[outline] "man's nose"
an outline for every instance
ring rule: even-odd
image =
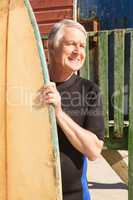
[[[74,46],[74,53],[80,53],[80,46],[78,44]]]

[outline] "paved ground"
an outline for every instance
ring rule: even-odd
[[[128,192],[126,184],[124,184],[117,174],[114,172],[110,166],[102,156],[100,158],[95,161],[91,162],[89,160],[89,168],[88,172],[89,182],[89,186],[92,200],[128,200]],[[121,154],[126,155],[126,151]],[[125,155],[125,160],[127,163],[127,158]]]

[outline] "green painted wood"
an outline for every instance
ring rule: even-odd
[[[88,80],[90,79],[90,72],[89,57],[89,33],[86,41],[86,51],[85,49],[86,53],[86,58],[82,67],[80,71],[80,76]]]
[[[52,145],[53,149],[53,153],[55,161],[55,168],[56,184],[58,192],[58,194],[57,195],[59,200],[62,200],[62,187],[61,182],[62,184],[61,177],[60,159],[59,148],[58,138],[57,129],[56,120],[55,115],[54,108],[51,104],[49,107],[49,115],[51,126]],[[46,60],[44,52],[43,47],[42,41],[38,26],[31,6],[29,0],[24,0],[24,2],[26,6],[30,19],[32,24],[35,36],[38,50],[40,58],[42,69],[43,76],[44,82],[44,84],[48,84],[50,80],[49,79],[49,75]]]
[[[104,140],[104,144],[105,148],[104,146],[105,149],[118,150],[127,150],[127,140],[123,139],[123,138],[119,140],[118,141],[113,139],[112,141],[110,138],[105,138]]]
[[[46,35],[42,35],[41,37],[43,44],[43,48],[46,49],[47,49],[47,47],[44,42],[45,41],[49,40],[48,39],[48,34],[44,34]]]
[[[48,34],[43,35],[41,36],[42,40],[45,39],[43,40],[48,40]]]
[[[129,189],[128,198],[130,200],[132,200],[133,196],[133,32],[132,30],[130,37],[131,35],[131,39],[130,56],[130,75],[129,88],[130,86],[129,91],[129,125],[128,142],[128,151],[129,153],[128,152],[129,163],[128,168],[129,166],[128,171],[128,178],[129,182],[128,185]]]
[[[105,137],[109,137],[109,116],[108,99],[108,32],[99,32],[98,39],[98,47],[99,55],[98,59],[99,63],[99,83],[100,89],[102,93],[103,99],[103,110],[104,114],[105,128]]]
[[[122,137],[123,135],[123,124],[124,102],[124,31],[120,30],[118,30],[114,32],[114,97],[114,120],[115,124],[114,129],[114,133],[116,137]]]

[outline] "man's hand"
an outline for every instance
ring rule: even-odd
[[[39,91],[39,97],[38,97],[40,100],[42,105],[47,104],[53,104],[55,108],[55,114],[57,115],[58,112],[62,111],[61,104],[61,97],[58,91],[57,90],[56,86],[54,82],[51,82],[41,88]]]

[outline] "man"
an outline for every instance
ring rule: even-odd
[[[85,58],[85,51],[87,34],[83,26],[72,20],[64,20],[55,24],[50,33],[48,41],[49,59],[49,70],[51,82],[43,88],[43,94],[45,103],[55,105],[55,112],[58,126],[58,130],[61,164],[62,179],[63,191],[63,200],[89,200],[90,196],[88,190],[86,175],[86,167],[87,169],[86,157],[90,160],[95,160],[100,154],[103,144],[104,125],[103,121],[101,99],[98,88],[93,82],[80,78],[76,73],[83,65]]]

